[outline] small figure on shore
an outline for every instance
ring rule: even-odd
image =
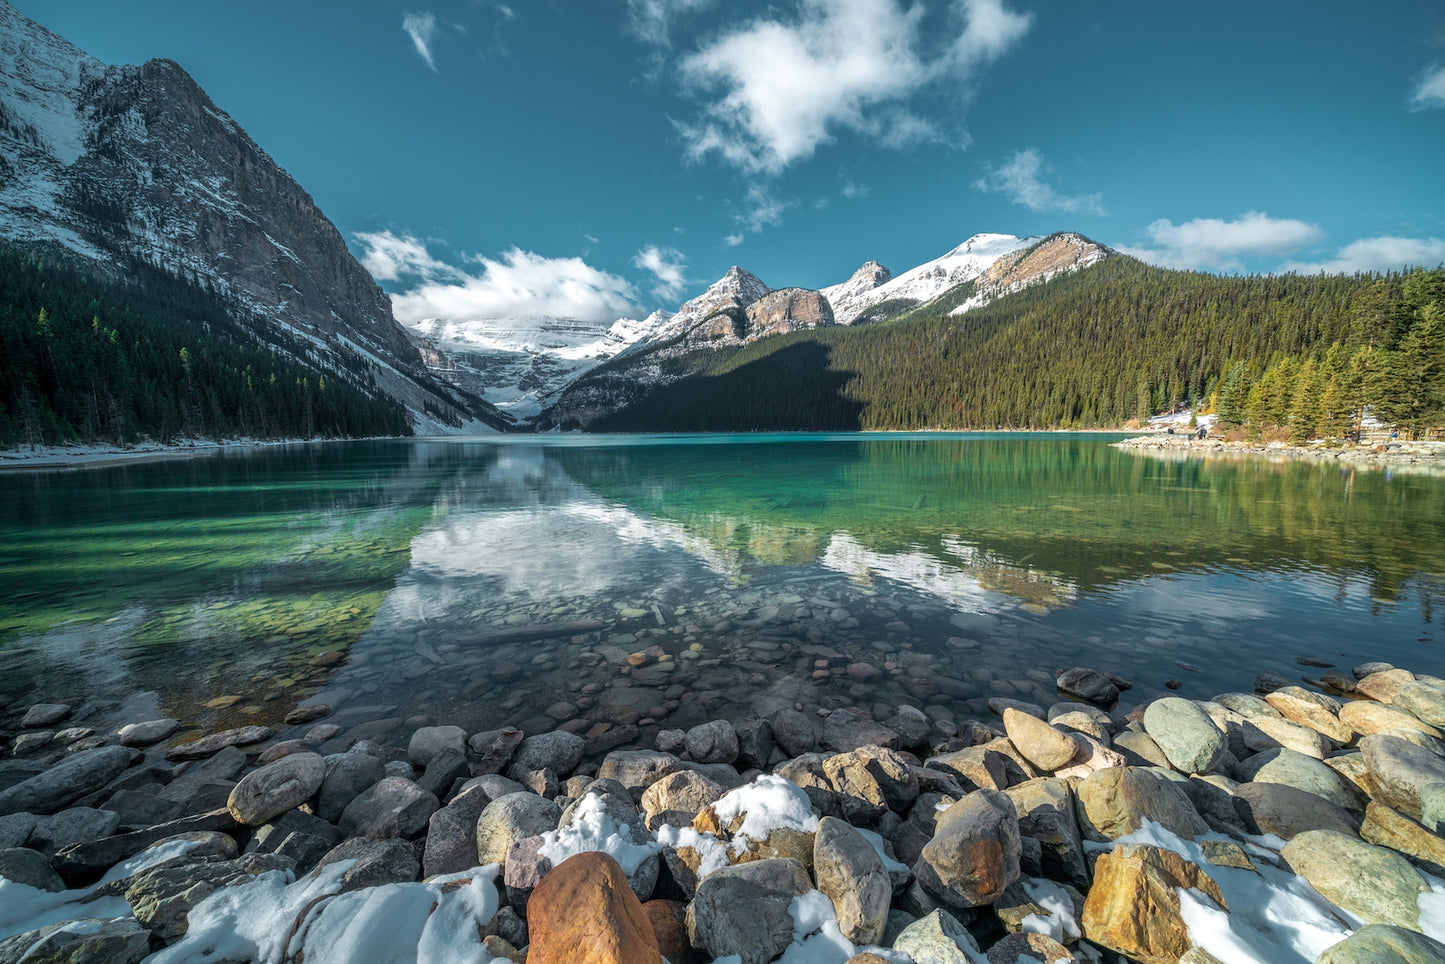
[[[1198,428],[1197,435],[1200,440],[1203,440],[1207,438],[1208,432],[1207,426],[1202,425]]]

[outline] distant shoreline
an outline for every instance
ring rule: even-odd
[[[103,444],[37,446],[33,450],[21,449],[0,450],[0,472],[79,470],[166,460],[193,458],[226,453],[235,454],[264,449],[344,441],[357,441],[357,439],[297,438],[274,440],[194,440],[173,444],[142,442],[126,448]]]
[[[1305,461],[1363,468],[1409,471],[1445,475],[1445,442],[1392,440],[1357,444],[1347,443],[1329,447],[1320,444],[1292,445],[1280,442],[1260,442],[1230,441],[1220,437],[1200,439],[1193,435],[1148,434],[1112,443],[1114,447],[1165,460],[1204,459],[1254,459],[1270,461]]]

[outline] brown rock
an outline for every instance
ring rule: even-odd
[[[1269,694],[1264,699],[1286,719],[1314,730],[1338,744],[1342,745],[1350,742],[1355,736],[1354,730],[1342,722],[1330,708],[1319,700],[1300,686],[1288,686]]]
[[[798,288],[787,288],[768,293],[745,308],[748,325],[746,335],[749,340],[800,329],[834,325],[833,312],[827,300],[817,291]]]
[[[938,817],[935,837],[924,848],[913,870],[926,890],[954,906],[968,908],[991,903],[1020,876],[1021,841],[1016,809],[1008,796],[998,791],[979,789],[952,806]]]
[[[1365,735],[1388,732],[1400,729],[1413,729],[1438,739],[1442,736],[1440,730],[1418,719],[1414,714],[1372,700],[1356,700],[1345,703],[1339,714],[1341,722],[1351,727],[1355,732]]]
[[[1081,782],[1076,789],[1079,824],[1085,836],[1095,840],[1113,840],[1140,829],[1145,817],[1188,840],[1209,830],[1183,789],[1163,774],[1148,768],[1120,767],[1098,771]]]
[[[528,964],[661,964],[662,957],[650,917],[630,888],[625,874],[613,858],[597,851],[572,856],[553,869],[532,892],[527,911],[530,940]]]
[[[686,925],[686,904],[678,901],[655,899],[643,903],[642,907],[652,926],[661,954],[672,964],[692,964],[700,959],[688,940]]]
[[[1066,733],[1035,717],[1022,713],[1010,706],[1003,711],[1003,721],[1008,737],[1023,756],[1040,769],[1051,772],[1060,769],[1075,756],[1079,748],[1077,743]]]
[[[1179,889],[1196,889],[1221,907],[1226,907],[1216,882],[1203,870],[1170,851],[1149,845],[1123,845],[1101,856],[1095,867],[1095,879],[1085,903],[1081,923],[1086,938],[1146,964],[1175,964],[1190,948],[1187,929],[1180,915]]]
[[[1359,832],[1361,837],[1371,843],[1389,848],[1403,854],[1436,876],[1445,875],[1445,840],[1430,831],[1415,821],[1377,802],[1370,802],[1366,809],[1366,818]]]
[[[1065,947],[1047,935],[1022,932],[1009,935],[992,946],[987,954],[988,964],[1030,964],[1035,961],[1044,964],[1072,964],[1078,959]]]
[[[1394,702],[1402,686],[1415,680],[1414,674],[1404,670],[1392,669],[1371,674],[1360,680],[1355,686],[1358,691],[1382,703],[1389,704]]]

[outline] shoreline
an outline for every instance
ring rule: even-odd
[[[1154,433],[1129,438],[1111,444],[1115,448],[1169,461],[1196,459],[1258,460],[1276,462],[1308,462],[1377,470],[1406,471],[1428,474],[1445,474],[1445,442],[1392,440],[1362,443],[1346,443],[1328,446],[1317,443],[1300,446],[1279,442],[1232,441],[1217,437],[1199,439],[1191,435],[1185,436]]]
[[[0,473],[31,471],[67,471],[226,454],[240,454],[267,449],[351,441],[366,441],[384,437],[362,439],[318,437],[264,440],[247,439],[225,440],[193,440],[172,444],[144,441],[125,448],[107,444],[37,446],[29,451],[23,448],[0,450]]]
[[[393,740],[346,729],[331,706],[302,701],[276,730],[252,725],[201,736],[174,719],[136,720],[119,729],[86,727],[85,708],[49,703],[0,710],[0,726],[18,735],[1,769],[0,960],[86,950],[88,959],[178,961],[212,954],[271,963],[326,957],[336,936],[386,926],[385,947],[358,945],[336,961],[430,957],[558,964],[574,961],[578,946],[618,949],[598,964],[802,961],[847,964],[1100,962],[1108,952],[1156,962],[1403,961],[1380,951],[1411,941],[1421,962],[1445,962],[1445,680],[1372,661],[1343,670],[1323,661],[1298,661],[1320,675],[1262,673],[1243,689],[1196,702],[1171,695],[1129,704],[1126,681],[1079,666],[1057,674],[1054,705],[991,700],[992,717],[939,742],[916,706],[881,719],[858,707],[811,714],[789,707],[735,726],[717,718],[643,742],[594,749],[572,732],[424,726]]]

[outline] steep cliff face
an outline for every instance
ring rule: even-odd
[[[172,60],[153,60],[141,66],[107,67],[0,2],[0,157],[0,235],[15,242],[57,245],[117,270],[136,257],[225,293],[267,322],[302,334],[314,362],[342,354],[362,356],[378,388],[405,403],[419,431],[478,430],[474,414],[501,425],[496,413],[468,401],[430,376],[416,347],[393,318],[387,296],[348,251],[342,237],[311,197]]]
[[[828,301],[820,292],[801,288],[789,288],[770,292],[747,307],[746,314],[749,323],[745,339],[750,340],[801,329],[832,325],[835,317]]]

